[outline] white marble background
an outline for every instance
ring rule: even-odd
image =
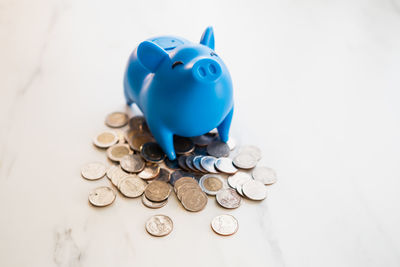
[[[291,0],[249,1],[100,1],[0,0],[0,266],[230,266],[363,266],[400,266],[400,0],[340,1]],[[106,179],[95,182],[84,181],[79,174],[82,164],[94,160],[105,160],[105,155],[91,146],[91,138],[104,127],[103,120],[108,112],[124,109],[122,78],[126,60],[133,47],[147,37],[162,34],[176,34],[197,42],[206,25],[214,25],[216,37],[216,50],[229,67],[234,81],[236,106],[232,135],[242,142],[259,145],[265,155],[261,163],[277,169],[280,181],[270,189],[268,199],[259,205],[246,200],[239,209],[230,212],[239,219],[240,229],[236,235],[226,238],[215,235],[208,225],[215,215],[227,212],[211,201],[202,213],[189,213],[184,211],[173,196],[162,210],[151,210],[143,207],[139,199],[129,200],[118,197],[113,206],[97,210],[87,204],[87,192],[96,186],[109,183]],[[144,222],[151,214],[166,213],[175,221],[175,230],[166,238],[153,238],[144,231]]]

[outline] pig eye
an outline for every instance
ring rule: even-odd
[[[215,52],[211,52],[210,55],[210,56],[214,56],[218,57],[218,56]]]
[[[172,69],[179,65],[180,65],[184,63],[181,61],[175,61],[172,65]]]

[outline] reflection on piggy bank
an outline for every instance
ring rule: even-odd
[[[170,160],[176,159],[173,142],[173,135],[188,137],[198,136],[206,133],[217,127],[222,142],[228,141],[230,127],[233,111],[233,94],[231,77],[227,68],[221,59],[214,50],[214,36],[212,27],[208,27],[203,34],[199,44],[174,36],[162,36],[149,39],[141,43],[132,53],[128,61],[124,79],[124,92],[127,104],[136,103],[143,113],[153,135]]]

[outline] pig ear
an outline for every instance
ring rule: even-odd
[[[148,41],[143,41],[138,47],[137,51],[137,55],[139,60],[144,66],[146,68],[151,72],[155,72],[163,60],[170,57],[166,51],[156,44],[152,42]]]
[[[214,50],[215,45],[213,29],[210,25],[209,27],[207,27],[202,36],[200,42],[200,44],[202,44],[209,47],[210,48]]]

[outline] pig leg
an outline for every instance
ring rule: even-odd
[[[229,132],[233,114],[233,106],[230,111],[225,118],[217,128],[221,141],[226,142],[228,141],[229,137]]]
[[[173,142],[173,133],[169,130],[157,123],[149,123],[150,120],[148,121],[150,130],[157,142],[163,150],[170,160],[174,160],[176,157]]]

